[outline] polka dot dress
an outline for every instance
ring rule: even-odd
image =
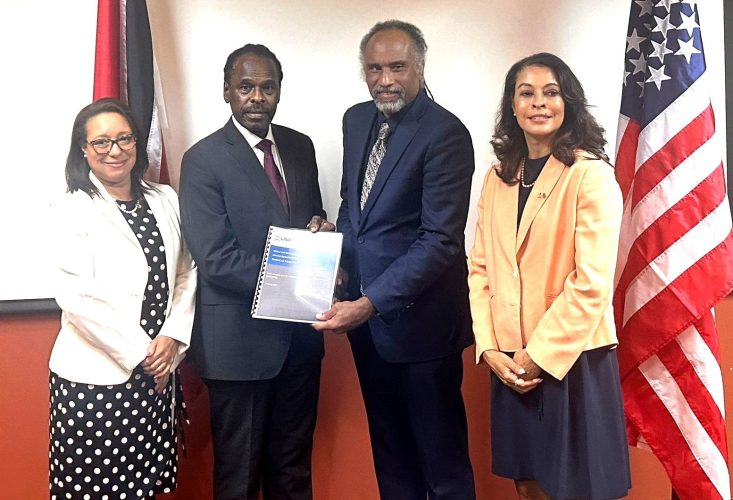
[[[50,372],[50,499],[128,499],[151,498],[156,494],[174,491],[176,484],[177,456],[177,436],[174,413],[173,376],[163,394],[155,393],[155,381],[138,366],[125,384],[105,386],[75,383]],[[131,203],[118,202],[120,210],[137,237],[148,263],[148,279],[139,323],[151,338],[155,338],[163,324],[168,295],[164,247],[153,213],[143,198],[138,207]]]

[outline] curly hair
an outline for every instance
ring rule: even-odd
[[[491,143],[495,154],[500,163],[497,173],[504,183],[511,185],[518,183],[517,174],[521,160],[529,154],[524,134],[513,114],[513,101],[517,77],[522,70],[529,66],[539,66],[551,69],[557,77],[565,107],[564,120],[553,141],[552,154],[567,166],[572,165],[575,161],[576,150],[581,149],[600,159],[608,161],[608,157],[603,150],[605,145],[604,130],[589,111],[584,91],[579,81],[567,64],[558,57],[549,53],[539,53],[527,57],[515,63],[506,74],[502,99],[496,119],[495,129]]]

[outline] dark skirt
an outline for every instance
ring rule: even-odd
[[[128,499],[151,498],[156,494],[176,490],[177,437],[172,386],[173,376],[163,394],[155,394],[153,378],[137,366],[127,383],[104,386],[71,382],[51,372],[50,377],[50,499]]]
[[[624,414],[616,352],[604,347],[583,352],[564,379],[559,381],[546,373],[542,373],[543,382],[535,389],[523,396],[502,384],[492,372],[491,397],[491,417],[492,471],[497,475],[518,480],[535,480],[554,499],[613,499],[625,496],[630,486],[630,471]]]

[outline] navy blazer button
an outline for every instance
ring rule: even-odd
[[[358,242],[361,243],[359,244],[364,243],[364,238],[360,236],[359,238],[358,236]]]

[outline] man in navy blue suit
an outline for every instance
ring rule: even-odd
[[[324,352],[322,335],[304,324],[255,319],[250,314],[269,226],[334,230],[334,225],[325,220],[313,144],[307,136],[286,127],[270,125],[279,101],[283,71],[277,57],[266,46],[249,44],[231,53],[224,67],[223,96],[233,115],[222,128],[198,142],[183,156],[180,193],[183,233],[199,269],[198,305],[190,350],[198,371],[208,387],[214,455],[214,499],[259,499],[260,489],[265,499],[311,500],[311,453],[319,390],[321,360]]]
[[[427,46],[418,27],[399,21],[388,21],[375,25],[361,41],[360,54],[365,78],[373,100],[350,107],[343,119],[344,158],[340,208],[336,227],[344,234],[343,265],[348,275],[349,300],[340,301],[319,318],[325,321],[314,328],[339,334],[348,331],[367,413],[374,461],[382,500],[469,499],[475,498],[473,476],[468,454],[466,417],[461,391],[463,350],[472,343],[464,236],[474,163],[473,147],[469,132],[457,118],[433,101],[426,93],[423,71]]]

